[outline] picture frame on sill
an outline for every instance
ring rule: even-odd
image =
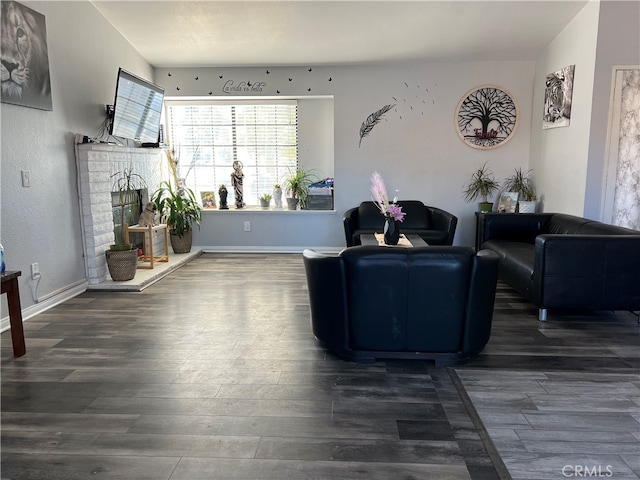
[[[216,192],[210,191],[202,191],[201,194],[202,208],[205,209],[214,209],[216,208],[215,193]]]
[[[504,192],[500,195],[497,210],[498,213],[515,213],[518,200],[518,192]]]

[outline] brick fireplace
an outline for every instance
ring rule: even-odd
[[[127,168],[132,168],[134,172],[142,176],[145,180],[149,194],[153,193],[167,174],[167,161],[164,151],[159,149],[136,148],[120,147],[112,145],[90,143],[76,145],[76,157],[80,208],[82,220],[82,227],[85,263],[87,278],[90,285],[96,285],[110,280],[104,253],[114,241],[114,225],[112,209],[113,176]]]

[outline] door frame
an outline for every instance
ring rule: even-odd
[[[601,208],[601,221],[612,225],[613,217],[614,199],[618,160],[618,143],[620,124],[621,96],[621,88],[617,80],[624,70],[640,70],[640,65],[614,65],[612,69],[608,127],[607,132],[605,152],[605,163],[603,175],[602,197]]]

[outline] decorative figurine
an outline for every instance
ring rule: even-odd
[[[234,171],[231,175],[231,182],[234,188],[235,204],[236,208],[239,209],[243,208],[246,205],[243,201],[243,179],[244,175],[242,171],[243,166],[242,162],[237,160],[233,162],[233,167]]]
[[[221,184],[218,191],[220,201],[219,208],[220,209],[228,209],[227,200],[228,191],[225,185]]]
[[[274,187],[273,192],[273,196],[275,204],[275,208],[282,208],[282,190],[280,184],[275,184]]]
[[[157,206],[154,202],[148,202],[145,207],[138,220],[138,226],[153,226],[154,224]]]

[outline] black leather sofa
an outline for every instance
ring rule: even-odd
[[[413,200],[397,201],[406,214],[404,221],[400,223],[400,233],[420,235],[428,245],[452,245],[457,224],[457,217],[445,211],[435,207],[425,206],[423,202]],[[355,207],[347,210],[343,216],[343,223],[347,247],[361,245],[360,234],[382,233],[385,220],[374,201],[366,201]]]
[[[489,251],[475,252],[473,248],[444,246],[408,248],[367,246],[358,246],[344,249],[339,255],[322,254],[311,250],[304,250],[303,255],[310,300],[312,332],[327,349],[344,359],[365,362],[390,358],[435,360],[436,365],[456,364],[464,361],[483,349],[490,337],[498,269],[498,255]]]
[[[492,250],[500,256],[499,277],[540,309],[539,318],[544,322],[547,317],[547,309],[622,310],[632,311],[640,310],[640,232],[574,216],[556,213],[524,214],[485,213],[480,215],[478,227],[478,243],[482,249]]]

